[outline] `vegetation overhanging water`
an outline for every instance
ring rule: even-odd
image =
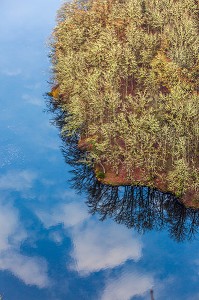
[[[198,116],[199,112],[198,77],[199,60],[198,7],[195,0],[187,1],[162,0],[157,1],[119,0],[95,1],[88,0],[65,3],[58,13],[58,23],[54,30],[52,39],[53,87],[51,92],[56,106],[64,112],[64,123],[62,127],[62,137],[79,135],[79,141],[78,146],[85,151],[84,163],[90,165],[94,168],[96,176],[101,182],[111,185],[134,185],[147,186],[174,193],[180,199],[188,206],[198,207],[199,173],[198,155],[199,143],[199,133]]]

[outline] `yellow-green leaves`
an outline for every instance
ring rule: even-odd
[[[112,166],[117,172],[122,163],[128,175],[132,176],[133,169],[139,167],[146,171],[144,176],[159,177],[166,175],[169,189],[180,195],[188,189],[195,189],[199,186],[197,173],[199,169],[198,153],[199,143],[199,127],[198,123],[199,109],[198,83],[199,65],[199,43],[197,7],[194,0],[148,0],[144,1],[136,0],[105,0],[101,1],[93,0],[82,1],[76,0],[71,3],[65,3],[58,13],[58,23],[54,31],[52,39],[52,57],[54,81],[59,87],[59,98],[60,108],[68,114],[63,127],[63,134],[72,135],[77,132],[86,137],[95,135],[96,139],[92,149],[87,155],[88,160],[100,163],[104,162]],[[53,89],[54,98],[58,97]]]

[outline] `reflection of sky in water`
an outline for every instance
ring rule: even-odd
[[[8,300],[18,299],[23,300],[103,299],[101,300],[149,299],[149,291],[153,286],[155,299],[193,300],[199,299],[198,277],[199,267],[198,243],[196,239],[192,242],[177,243],[169,238],[166,230],[158,232],[152,231],[142,236],[123,225],[119,225],[108,219],[103,222],[98,221],[98,216],[89,215],[84,196],[77,195],[74,190],[70,189],[67,180],[71,176],[68,172],[70,167],[66,165],[59,149],[61,143],[56,129],[49,125],[49,115],[44,113],[45,106],[43,95],[48,89],[47,81],[50,76],[45,43],[54,24],[54,14],[61,2],[58,0],[48,1],[2,0],[1,5],[2,15],[0,21],[1,25],[0,38],[1,42],[0,53],[1,68],[0,73],[1,90],[0,131],[1,142],[0,147],[0,263],[0,293]]]

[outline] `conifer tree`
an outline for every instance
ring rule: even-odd
[[[118,176],[123,178],[120,183],[151,186],[172,192],[186,200],[191,198],[195,201],[199,201],[199,97],[198,93],[199,73],[199,9],[198,2],[194,0],[75,0],[70,3],[65,3],[58,12],[58,20],[52,36],[52,56],[54,89],[52,89],[52,95],[56,104],[65,114],[65,122],[62,131],[62,135],[70,135],[79,134],[81,141],[87,142],[86,157],[85,162],[92,164],[100,176],[99,180],[111,184],[118,184],[113,180],[109,180],[110,169]]]

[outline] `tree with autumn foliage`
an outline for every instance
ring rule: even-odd
[[[169,191],[181,198],[189,205],[198,205],[199,199],[199,126],[198,122],[199,110],[198,80],[199,70],[199,9],[197,0],[88,0],[65,3],[58,12],[58,21],[52,35],[52,41],[53,87],[52,92],[53,100],[62,112],[65,112],[65,120],[62,130],[62,135],[80,135],[79,147],[83,147],[86,152],[85,162],[93,165],[97,175],[102,182],[115,185],[124,184],[156,187],[164,191]]]

